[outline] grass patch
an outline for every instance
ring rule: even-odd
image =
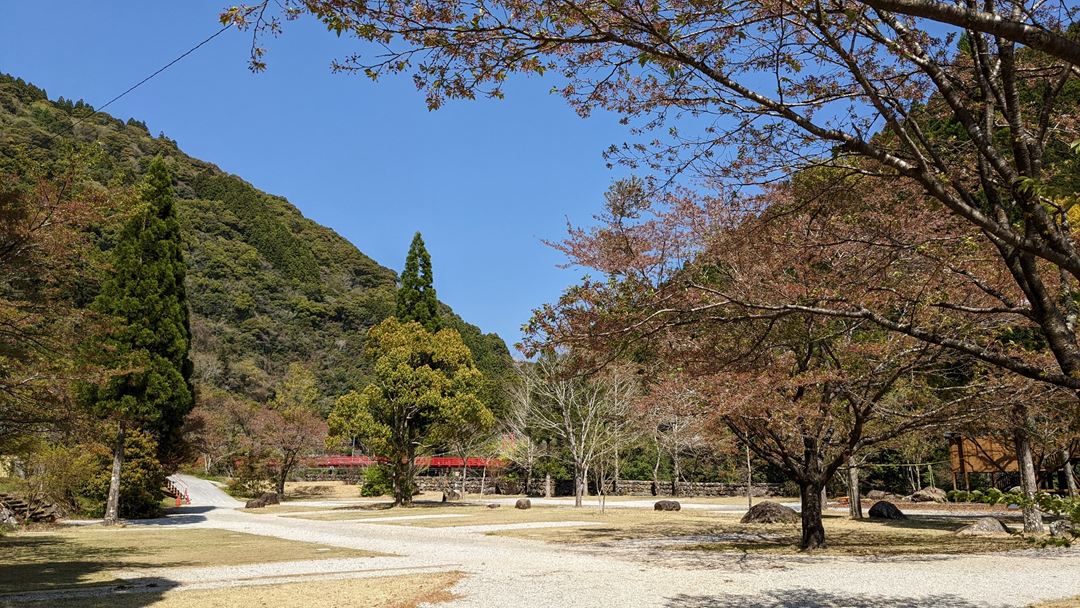
[[[645,511],[626,512],[610,510],[604,516],[594,515],[605,524],[595,527],[518,530],[502,532],[497,534],[554,542],[569,543],[606,542],[651,539],[677,539],[681,537],[717,537],[716,542],[706,538],[696,542],[671,546],[682,550],[790,553],[797,550],[800,534],[799,525],[746,525],[739,523],[737,514],[680,512],[676,513],[661,513]],[[904,521],[890,522],[867,520],[855,521],[839,516],[826,516],[824,522],[828,547],[820,553],[851,555],[953,554],[990,552],[1031,547],[1021,536],[1001,537],[959,536],[953,533],[969,521],[934,518],[912,518]],[[746,539],[746,535],[755,535],[752,540]],[[588,516],[574,518],[588,520]]]
[[[1080,608],[1080,596],[1054,601],[1041,603],[1033,605],[1031,608]]]
[[[346,606],[353,608],[414,608],[422,604],[426,605],[446,602],[455,598],[448,590],[461,578],[458,572],[424,574],[237,587],[220,589],[169,590],[161,592],[137,593],[49,602],[49,606],[61,608],[139,608],[151,606],[155,608],[233,608],[237,606],[303,606],[307,608],[335,608]],[[36,602],[27,605],[36,606],[45,604]]]
[[[146,568],[229,565],[343,557],[361,557],[377,555],[370,552],[326,546],[221,530],[200,529],[136,528],[104,528],[96,525],[39,532],[24,532],[0,538],[0,593],[22,592],[115,582],[114,571]]]

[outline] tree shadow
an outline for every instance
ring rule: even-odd
[[[129,549],[121,548],[86,546],[58,537],[17,535],[0,539],[0,607],[31,606],[39,607],[90,606],[134,608],[151,605],[160,599],[162,594],[179,584],[174,581],[160,577],[142,577],[130,579],[119,579],[110,575],[108,571],[168,567],[174,564],[120,561],[121,556],[130,554]],[[123,594],[123,601],[117,601],[117,594]]]
[[[918,597],[900,597],[869,594],[827,592],[818,590],[801,588],[768,591],[758,596],[735,595],[713,596],[676,595],[667,602],[666,608],[843,608],[864,607],[887,608],[937,608],[943,606],[954,608],[975,608],[983,605],[970,602],[956,595],[946,594]]]

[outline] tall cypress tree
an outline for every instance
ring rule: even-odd
[[[433,283],[431,259],[420,233],[416,232],[408,252],[404,269],[401,275],[401,286],[397,293],[396,317],[403,322],[415,321],[431,332],[437,331],[441,326],[438,314],[438,303]]]
[[[167,452],[176,439],[183,417],[194,406],[190,380],[192,365],[188,357],[191,338],[184,283],[185,265],[182,254],[180,226],[176,214],[171,174],[160,156],[151,162],[142,187],[140,206],[124,227],[112,253],[112,272],[92,305],[93,309],[110,319],[109,328],[96,343],[109,372],[103,381],[88,388],[88,400],[96,414],[115,422],[117,430],[109,492],[106,507],[106,523],[114,523],[118,519],[120,475],[123,462],[125,431],[131,427],[152,431],[159,443],[159,454]]]

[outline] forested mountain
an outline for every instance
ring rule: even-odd
[[[144,123],[131,119],[125,122],[104,114],[91,115],[94,109],[81,101],[49,100],[45,91],[20,79],[0,74],[0,175],[13,174],[28,161],[48,175],[75,157],[82,159],[90,179],[105,188],[135,186],[153,156],[164,156],[177,181],[176,185],[188,273],[186,279],[190,306],[196,383],[261,400],[268,399],[290,362],[303,362],[313,369],[318,378],[326,410],[332,398],[366,382],[368,362],[362,353],[365,330],[394,313],[396,273],[372,260],[334,231],[306,218],[287,200],[266,193],[204,161],[187,156],[165,135],[152,136]],[[489,381],[486,391],[494,409],[500,409],[500,384],[510,368],[512,360],[503,339],[467,323],[441,303],[445,324],[459,331]],[[93,236],[103,251],[110,249],[114,231],[106,220]],[[86,302],[94,296],[96,285],[85,285],[86,293],[75,296]],[[409,243],[402,242],[402,260]]]

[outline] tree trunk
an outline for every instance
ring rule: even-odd
[[[677,453],[673,457],[673,462],[671,486],[671,496],[673,497],[678,496],[678,489],[677,484],[681,475],[680,464]]]
[[[861,494],[859,486],[859,471],[855,464],[854,459],[849,456],[847,472],[849,503],[849,516],[853,519],[861,519],[863,515],[861,504]]]
[[[481,481],[479,491],[482,500],[484,493],[484,488],[486,481],[486,465],[482,471]]]
[[[289,469],[283,463],[280,468],[276,485],[276,491],[280,498],[284,498],[285,490],[285,483],[288,473]]]
[[[615,495],[619,495],[618,485],[619,487],[619,474],[620,464],[619,451],[617,448],[614,452],[613,483],[611,493]]]
[[[574,493],[575,498],[574,503],[574,507],[581,507],[583,502],[584,486],[586,482],[581,465],[575,463],[574,474]]]
[[[819,482],[800,482],[801,512],[801,522],[802,532],[800,544],[800,549],[804,551],[819,549],[825,547],[825,533],[822,521],[822,500],[823,484]]]
[[[544,498],[551,498],[553,493],[552,482],[552,477],[550,472],[546,472],[545,475]]]
[[[1064,471],[1066,479],[1066,486],[1068,490],[1068,495],[1073,498],[1077,497],[1078,493],[1076,480],[1074,474],[1070,451],[1066,449],[1063,454],[1064,458]]]
[[[113,449],[113,462],[103,525],[116,525],[119,520],[118,514],[121,477],[121,470],[124,458],[125,430],[123,422],[118,423],[116,442]]]
[[[655,496],[659,495],[659,470],[661,463],[661,451],[658,443],[657,445],[657,454],[653,469],[652,494]]]
[[[1023,508],[1024,532],[1030,534],[1043,533],[1044,529],[1041,514],[1034,502],[1035,496],[1038,491],[1035,470],[1028,433],[1025,428],[1017,428],[1014,433],[1020,472],[1021,487],[1026,500]]]
[[[409,477],[408,472],[411,459],[408,454],[399,456],[395,461],[392,478],[393,478],[394,506],[411,506],[412,498],[411,491],[409,487]]]

